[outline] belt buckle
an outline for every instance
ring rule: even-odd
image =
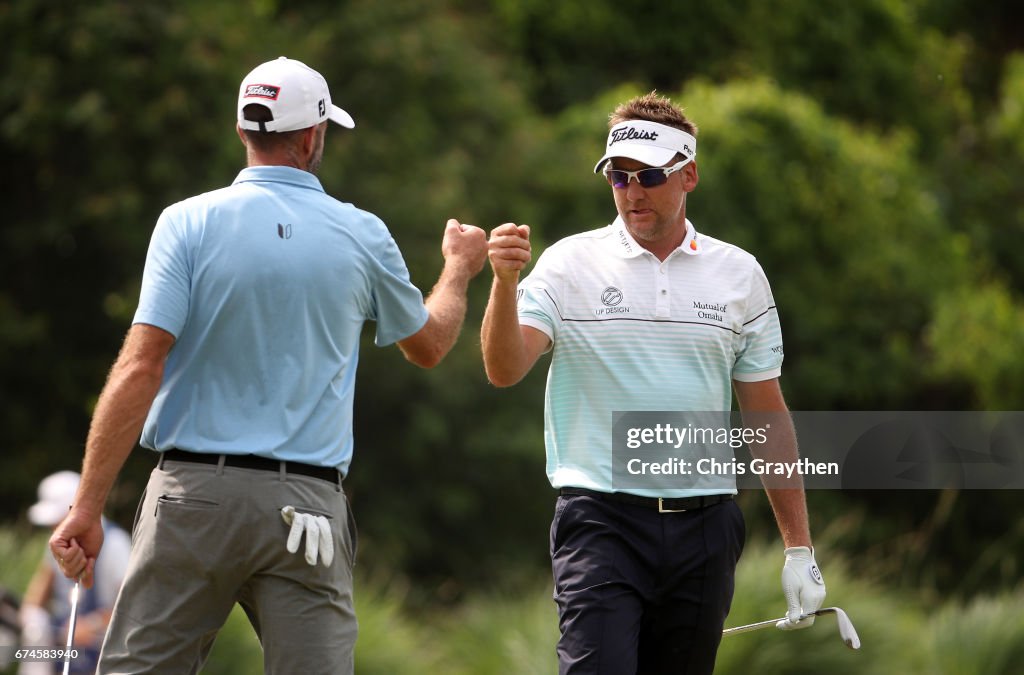
[[[684,512],[688,509],[668,509],[664,508],[664,499],[660,497],[658,499],[658,513],[673,513]]]

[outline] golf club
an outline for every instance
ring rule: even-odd
[[[840,634],[845,644],[852,649],[859,649],[861,645],[859,637],[853,625],[845,611],[838,607],[829,607],[820,609],[800,616],[800,620],[813,616],[820,616],[824,614],[835,614]],[[787,618],[783,618],[767,620],[723,630],[723,635],[743,633],[774,625]]]
[[[63,675],[69,675],[71,659],[71,654],[76,623],[81,583],[80,579],[77,579],[71,592],[69,625],[64,661]]]

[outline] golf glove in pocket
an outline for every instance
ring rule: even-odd
[[[825,583],[814,558],[813,549],[806,547],[793,547],[785,549],[786,560],[781,575],[784,596],[787,603],[787,618],[776,624],[777,628],[784,630],[805,628],[813,624],[814,620],[813,616],[800,620],[801,616],[817,610],[822,606],[826,593]]]
[[[304,532],[306,540],[304,556],[307,563],[312,566],[316,566],[318,555],[324,567],[329,567],[333,561],[334,553],[333,539],[329,521],[324,516],[307,513],[299,512],[292,506],[286,506],[281,509],[281,515],[286,524],[291,526],[286,545],[288,552],[293,553],[297,552]]]

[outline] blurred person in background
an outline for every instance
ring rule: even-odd
[[[105,545],[96,560],[93,587],[80,590],[73,647],[78,650],[78,657],[71,660],[70,673],[91,673],[95,671],[101,645],[115,602],[126,572],[131,543],[129,534],[107,518],[101,517]],[[63,575],[56,560],[47,551],[29,583],[20,608],[22,632],[20,645],[34,647],[65,647],[70,613],[70,594],[75,582]],[[28,511],[28,521],[37,526],[52,529],[67,515],[80,482],[80,475],[72,471],[61,471],[44,478],[38,488],[38,501]],[[63,671],[63,661],[52,662],[23,662],[18,672],[24,675],[40,675]]]

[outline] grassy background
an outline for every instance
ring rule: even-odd
[[[754,673],[796,675],[827,672],[831,675],[874,673],[903,673],[929,675],[1008,675],[1019,673],[1024,657],[1024,588],[1009,589],[996,596],[978,597],[967,602],[923,603],[919,589],[891,588],[884,579],[854,573],[841,559],[822,560],[829,591],[827,604],[843,606],[856,626],[864,645],[859,652],[850,651],[840,640],[833,617],[823,617],[809,630],[783,634],[771,628],[723,639],[716,672],[725,675]],[[408,584],[395,578],[357,578],[356,597],[360,627],[356,671],[361,674],[443,673],[457,675],[544,674],[557,672],[554,654],[558,626],[548,578],[541,578],[519,590],[473,596],[451,607],[426,607],[409,599],[414,594]],[[738,570],[737,589],[728,625],[738,625],[784,614],[779,584],[780,556],[776,549],[754,545],[745,552]],[[236,608],[221,633],[203,672],[214,675],[252,674],[262,672],[261,649],[242,612]],[[46,535],[0,528],[0,583],[20,594],[45,547]]]

